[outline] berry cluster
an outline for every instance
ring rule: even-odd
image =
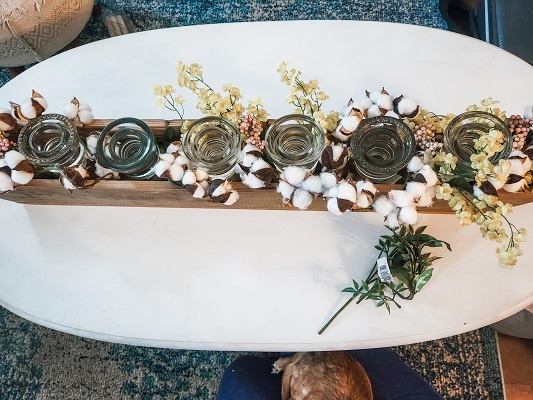
[[[518,150],[522,150],[527,140],[528,135],[533,131],[533,118],[525,118],[519,115],[511,115],[508,120],[509,129],[513,136],[513,148]]]
[[[3,158],[6,152],[12,149],[16,146],[14,142],[9,140],[8,138],[2,137],[0,135],[0,158]]]
[[[418,148],[423,151],[429,150],[433,157],[442,147],[442,143],[437,139],[436,134],[437,130],[435,126],[431,123],[425,123],[421,125],[416,125],[414,129],[415,138]]]
[[[261,139],[261,134],[263,130],[260,122],[253,116],[249,114],[243,114],[239,119],[239,131],[247,137],[246,142],[257,147],[261,150],[263,150],[265,146],[265,143],[263,139]]]

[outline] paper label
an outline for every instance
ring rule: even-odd
[[[393,277],[390,271],[389,265],[386,257],[382,257],[377,260],[377,270],[380,280],[387,283],[393,281]]]

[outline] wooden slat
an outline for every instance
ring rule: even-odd
[[[283,205],[281,195],[276,192],[274,184],[262,189],[251,189],[240,183],[233,183],[234,188],[238,191],[240,198],[233,206],[227,206],[214,202],[208,198],[200,199],[193,198],[186,190],[166,181],[157,180],[149,181],[133,181],[129,180],[113,181],[101,181],[89,189],[69,191],[63,188],[57,179],[33,179],[28,185],[17,187],[14,191],[0,194],[0,199],[12,201],[23,204],[53,205],[110,206],[141,207],[198,208],[218,208],[280,210],[295,210],[295,208]],[[181,126],[182,121],[177,119],[171,120],[149,119],[145,121],[151,128],[156,137],[161,137],[166,128],[170,126],[177,128]],[[500,192],[501,201],[517,205],[533,202],[533,195],[529,192],[514,193]],[[79,128],[80,136],[86,136],[93,131],[99,131],[113,120],[107,119],[96,119],[90,124]],[[418,212],[427,213],[448,213],[452,212],[445,201],[436,199],[432,207],[420,208]],[[311,205],[308,210],[319,211],[327,211],[325,199],[316,198]],[[386,193],[392,189],[401,189],[403,185],[389,185],[377,184],[380,193]],[[364,208],[356,211],[370,211]]]
[[[233,206],[227,206],[214,202],[209,198],[195,199],[184,189],[166,181],[101,181],[89,189],[69,191],[63,188],[56,179],[35,179],[25,186],[17,187],[14,191],[0,194],[0,198],[23,204],[58,205],[107,206],[142,207],[197,208],[217,208],[283,210],[296,210],[292,207],[284,205],[280,194],[276,192],[274,185],[261,189],[251,189],[240,183],[233,183],[234,188],[238,191],[240,198]],[[515,205],[526,204],[533,201],[533,196],[530,192],[513,193],[501,192],[500,196],[501,200]],[[426,213],[448,213],[452,212],[445,201],[435,200],[434,206],[430,207],[419,208],[419,212]],[[316,198],[308,210],[319,211],[327,211],[325,199]],[[387,185],[377,184],[379,193],[386,193],[392,189],[401,189],[402,185]],[[357,211],[369,211],[365,209]]]

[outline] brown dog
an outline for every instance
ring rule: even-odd
[[[296,353],[291,356],[278,359],[273,365],[273,374],[283,371],[282,382],[282,400],[369,400],[373,399],[370,381],[363,367],[356,359],[346,352],[340,351],[336,352],[312,352]]]

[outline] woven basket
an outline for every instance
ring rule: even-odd
[[[12,67],[21,66],[44,60],[65,47],[77,37],[87,23],[93,8],[94,0],[0,0],[0,67]]]

